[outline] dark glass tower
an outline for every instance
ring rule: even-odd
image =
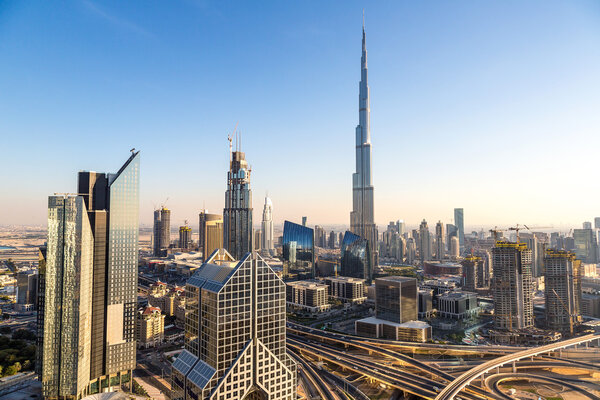
[[[242,259],[245,254],[252,251],[252,214],[253,210],[252,205],[252,192],[250,188],[250,177],[251,171],[245,158],[245,154],[240,151],[232,151],[230,154],[230,169],[228,173],[228,185],[225,196],[225,207],[223,213],[223,244],[227,251],[236,259]]]
[[[341,275],[344,276],[365,279],[369,283],[372,281],[372,269],[369,244],[367,240],[349,231],[347,231],[344,236],[341,247]]]
[[[311,279],[315,277],[314,254],[314,233],[313,229],[288,221],[284,221],[283,244],[283,272],[285,280],[298,280]]]

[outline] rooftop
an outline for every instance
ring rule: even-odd
[[[362,319],[355,321],[358,322],[373,324],[383,324],[395,327],[409,328],[418,329],[425,329],[431,326],[423,321],[410,321],[403,323],[398,323],[381,319],[374,317],[370,317]]]

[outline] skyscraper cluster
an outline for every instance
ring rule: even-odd
[[[44,396],[48,398],[78,398],[132,381],[131,374],[136,365],[135,314],[137,303],[139,204],[139,152],[132,152],[131,156],[117,173],[80,172],[78,178],[78,193],[71,195],[55,195],[48,198],[48,235],[47,246],[41,254],[40,285],[44,290],[39,307],[39,348],[37,371],[40,377]]]

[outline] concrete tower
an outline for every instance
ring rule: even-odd
[[[366,39],[363,20],[362,41],[361,76],[359,87],[359,123],[356,128],[356,141],[355,145],[356,157],[356,171],[353,175],[353,210],[350,215],[350,231],[368,240],[371,257],[371,266],[375,266],[377,258],[377,230],[374,220],[374,188],[372,184],[371,157],[370,122],[369,89],[368,80]]]
[[[265,202],[263,210],[262,223],[262,241],[261,248],[267,251],[274,249],[273,236],[273,228],[272,209],[273,207],[271,199],[269,197],[265,197]]]

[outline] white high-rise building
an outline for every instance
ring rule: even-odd
[[[261,248],[264,250],[269,251],[274,249],[273,236],[273,227],[272,210],[273,206],[270,198],[266,196],[263,210],[262,223],[262,241]]]

